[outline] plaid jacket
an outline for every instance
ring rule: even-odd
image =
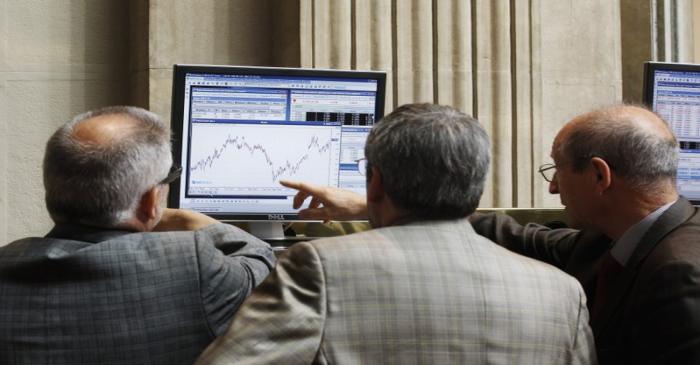
[[[466,220],[422,222],[373,230],[353,235],[295,244],[280,257],[276,269],[244,303],[225,334],[214,342],[199,358],[198,364],[308,364],[312,363],[367,364],[584,364],[596,362],[584,292],[576,280],[551,266],[514,254],[476,234]]]
[[[56,227],[47,237],[22,239],[0,248],[0,364],[191,364],[199,353],[218,335],[224,331],[237,307],[271,270],[275,260],[269,245],[234,227],[217,224],[194,232],[135,233],[122,231],[100,231],[84,227],[68,226]]]

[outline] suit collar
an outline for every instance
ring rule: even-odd
[[[425,219],[421,220],[412,220],[404,222],[399,225],[393,225],[390,227],[397,227],[420,226],[427,230],[433,230],[437,232],[451,233],[455,233],[461,236],[469,236],[477,234],[469,221],[467,217],[462,218],[429,220]],[[389,226],[384,228],[390,228]]]
[[[417,218],[402,221],[400,224],[395,224],[391,226],[401,226],[420,225],[439,226],[443,227],[452,226],[464,226],[465,224],[471,228],[468,218],[464,217],[465,218],[443,219],[437,219],[433,220],[422,218]]]
[[[684,198],[679,198],[677,202],[672,205],[657,220],[644,235],[637,247],[632,254],[628,262],[628,267],[633,268],[637,268],[651,252],[661,239],[691,217],[694,212],[694,207]]]
[[[677,199],[660,207],[653,211],[634,225],[627,229],[620,238],[616,240],[610,252],[617,262],[623,266],[627,266],[627,263],[637,247],[643,240],[644,235],[648,232],[653,225],[663,214],[666,210],[676,203]]]
[[[591,320],[591,325],[597,337],[603,333],[612,316],[617,310],[623,299],[627,294],[631,288],[636,277],[640,266],[651,252],[665,236],[691,217],[694,211],[694,207],[684,198],[679,198],[679,200],[666,210],[642,237],[639,243],[629,259],[625,268],[615,279],[611,286],[611,291],[608,300],[598,317]]]
[[[135,232],[124,230],[100,228],[77,224],[63,224],[59,223],[45,236],[48,238],[56,238],[73,240],[93,243],[97,243]]]

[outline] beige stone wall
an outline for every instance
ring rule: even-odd
[[[260,65],[273,65],[272,35],[274,27],[273,17],[275,13],[271,9],[269,0],[240,0],[236,1],[202,0],[173,1],[169,0],[151,0],[150,12],[149,57],[149,100],[151,110],[169,119],[171,105],[172,71],[173,64]]]
[[[694,55],[694,63],[700,63],[700,0],[692,0],[692,15],[693,33]]]
[[[533,52],[539,59],[533,62],[533,104],[540,107],[533,108],[533,163],[535,169],[542,163],[551,162],[550,153],[551,145],[558,130],[574,116],[597,107],[622,101],[621,55],[620,40],[620,6],[618,1],[602,0],[572,1],[542,0],[533,21],[541,31],[533,33]],[[533,185],[534,207],[561,207],[559,196],[548,193],[548,184],[536,172]]]
[[[122,62],[127,52],[127,30],[125,21],[128,9],[123,2],[108,0],[61,1],[40,0],[1,0],[0,5],[0,244],[23,236],[45,234],[51,224],[44,207],[41,168],[45,142],[56,127],[78,112],[105,104],[126,103],[128,83],[123,77],[126,68]]]
[[[149,107],[169,119],[171,90],[171,66],[175,63],[288,66],[299,66],[303,57],[300,36],[308,25],[298,20],[308,1],[290,0],[0,0],[0,169],[0,244],[28,235],[42,235],[52,226],[44,209],[41,164],[45,140],[55,128],[76,113],[103,105],[126,103]],[[620,99],[619,9],[617,1],[601,0],[576,2],[553,0],[532,0],[513,3],[529,17],[515,19],[533,23],[522,25],[532,29],[532,74],[523,74],[532,84],[532,94],[525,97],[536,107],[522,109],[532,121],[532,133],[537,142],[531,158],[535,164],[546,158],[554,131],[551,119],[556,117],[555,126],[583,109]],[[546,187],[534,175],[531,187],[536,201],[556,206],[559,200],[546,194]]]
[[[298,41],[276,42],[276,34],[298,32],[298,14],[294,14],[295,0],[128,0],[0,0],[0,159],[0,245],[27,235],[44,235],[52,225],[44,206],[41,167],[45,142],[55,128],[79,112],[105,105],[132,104],[151,108],[169,120],[170,107],[172,64],[179,63],[298,66]],[[271,2],[276,2],[273,12]]]
[[[595,107],[621,101],[622,96],[620,54],[620,2],[608,0],[571,1],[549,0],[496,1],[486,0],[457,0],[394,2],[387,0],[359,0],[351,2],[320,0],[302,0],[300,4],[301,30],[301,63],[303,67],[338,68],[367,67],[387,71],[387,110],[408,102],[435,102],[449,104],[475,116],[485,128],[492,141],[492,161],[480,207],[560,207],[559,197],[548,194],[547,184],[536,171],[539,166],[550,161],[549,149],[556,132],[572,116]]]

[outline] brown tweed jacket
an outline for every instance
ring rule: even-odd
[[[512,253],[476,234],[467,220],[451,221],[418,222],[402,226],[394,226],[346,236],[295,244],[279,259],[277,267],[243,305],[226,333],[211,345],[199,359],[198,364],[308,364],[312,363],[369,364],[583,364],[596,362],[583,291],[575,279],[548,265]]]

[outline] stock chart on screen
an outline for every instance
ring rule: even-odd
[[[357,169],[357,160],[364,157],[364,144],[371,127],[382,114],[385,73],[325,70],[206,66],[178,66],[175,71],[173,90],[173,124],[176,158],[183,166],[184,175],[170,194],[177,207],[193,209],[215,216],[248,219],[294,219],[296,211],[291,207],[295,191],[281,186],[279,180],[297,180],[324,186],[333,186],[364,193],[365,178]]]

